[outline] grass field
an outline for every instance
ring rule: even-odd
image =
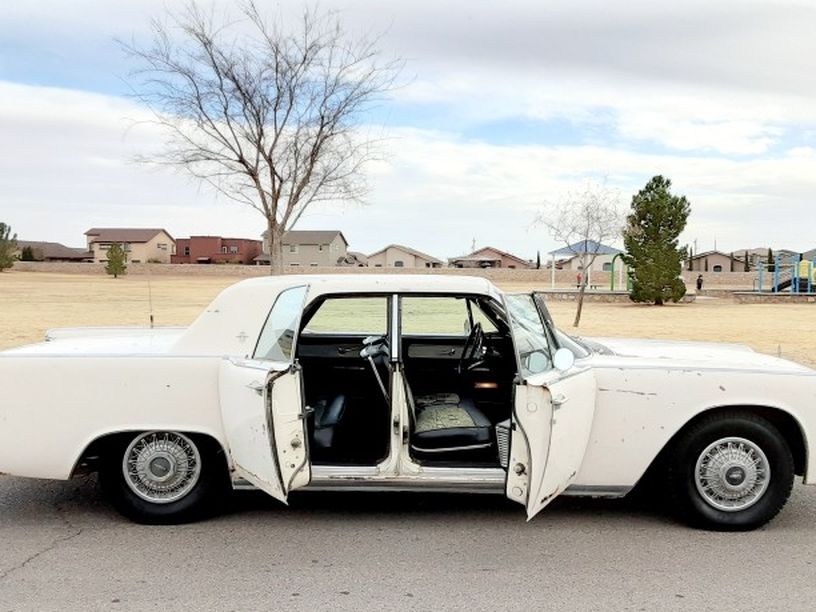
[[[45,331],[54,327],[100,325],[147,325],[151,292],[156,325],[187,325],[222,289],[237,281],[234,277],[152,277],[149,289],[147,276],[130,276],[118,279],[97,275],[76,275],[11,271],[0,274],[0,349],[41,340]],[[816,306],[808,304],[736,304],[728,300],[709,299],[691,304],[656,307],[631,304],[586,304],[578,335],[595,336],[627,336],[745,343],[759,351],[781,355],[816,367]],[[557,324],[570,334],[575,305],[567,302],[551,302],[549,307]],[[503,288],[517,291],[531,290],[536,287],[515,284]]]

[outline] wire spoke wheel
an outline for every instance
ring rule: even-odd
[[[694,473],[694,479],[697,490],[705,502],[714,508],[726,512],[737,512],[747,509],[759,501],[768,488],[771,477],[769,461],[761,448],[750,440],[739,437],[729,437],[719,439],[707,446],[697,458]]]
[[[191,439],[180,433],[152,431],[139,435],[128,446],[122,459],[122,470],[125,482],[132,492],[142,499],[155,504],[166,504],[179,500],[188,494],[198,483],[202,468],[201,456],[197,447]]]

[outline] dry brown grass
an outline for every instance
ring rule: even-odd
[[[655,307],[626,304],[586,304],[579,334],[590,336],[629,336],[745,343],[762,352],[782,355],[816,367],[816,306],[809,304],[736,304],[728,300],[706,300],[692,304]],[[11,270],[0,275],[0,349],[40,340],[47,329],[52,327],[102,325],[146,325],[148,321],[148,276],[128,276],[115,280],[107,276],[21,272]],[[218,292],[236,281],[235,277],[156,276],[150,280],[153,298],[153,309],[157,325],[188,325],[200,311]],[[557,323],[570,333],[575,304],[564,302],[551,302],[550,308]],[[527,288],[514,283],[509,289],[522,290]]]

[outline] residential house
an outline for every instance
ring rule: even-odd
[[[369,267],[388,268],[439,268],[443,266],[443,262],[435,257],[403,245],[391,244],[376,252],[367,257]]]
[[[745,258],[748,257],[749,267],[752,270],[757,269],[760,264],[767,264],[768,247],[758,247],[751,249],[744,249],[736,251],[731,254],[742,262],[742,264],[738,271],[743,271]],[[787,249],[774,249],[773,252],[774,259],[779,256],[785,263],[789,262],[791,257],[798,255],[798,253]]]
[[[594,255],[594,259],[588,272],[612,272],[614,258],[622,253],[622,250],[591,240],[584,240],[550,252],[551,260],[548,267],[555,265],[555,269],[572,270],[578,272],[584,271],[588,261]]]
[[[93,255],[86,249],[68,247],[60,243],[41,241],[32,241],[16,240],[17,246],[16,256],[18,259],[22,258],[23,249],[30,248],[35,261],[58,261],[77,262],[92,261]]]
[[[170,263],[171,257],[175,252],[175,241],[169,233],[163,229],[123,228],[92,228],[86,232],[88,249],[93,255],[93,262],[106,262],[108,250],[112,244],[117,243],[122,245],[125,251],[128,263]]]
[[[527,269],[533,267],[533,263],[511,254],[500,250],[494,247],[487,246],[477,250],[469,254],[449,259],[449,265],[458,268],[508,268]]]
[[[695,272],[729,272],[731,271],[740,272],[744,271],[744,260],[730,254],[714,250],[699,253],[692,256],[687,264],[687,270]]]
[[[293,230],[284,233],[282,243],[283,248],[282,253],[284,267],[329,267],[341,265],[347,265],[348,243],[340,230]],[[254,259],[257,264],[266,264],[270,263],[268,231],[263,233],[263,253]]]
[[[262,253],[262,241],[253,239],[233,238],[226,238],[218,236],[191,236],[191,238],[176,239],[176,252],[171,258],[172,263],[185,263],[208,264],[215,263],[252,264],[257,256]]]

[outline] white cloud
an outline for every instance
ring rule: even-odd
[[[304,221],[309,225],[344,229],[356,249],[368,251],[397,240],[445,257],[468,249],[473,238],[531,257],[552,244],[528,226],[537,206],[576,188],[587,177],[606,178],[621,189],[623,202],[653,174],[664,173],[692,200],[693,211],[687,239],[728,249],[764,244],[802,249],[811,248],[809,227],[816,155],[816,80],[809,78],[816,43],[811,31],[816,9],[810,1],[692,0],[681,3],[629,2],[610,5],[606,0],[481,2],[461,0],[384,3],[379,0],[323,0],[321,7],[340,8],[352,31],[388,28],[383,47],[408,59],[407,74],[417,77],[396,95],[401,106],[444,117],[444,132],[422,129],[422,119],[395,129],[388,163],[372,167],[371,207],[325,207],[313,210]],[[160,134],[145,126],[128,131],[128,119],[144,118],[143,110],[125,99],[61,89],[0,83],[0,213],[22,236],[81,244],[83,231],[92,225],[165,225],[175,234],[206,233],[259,234],[264,224],[256,211],[217,199],[183,177],[130,164],[127,159],[162,142]],[[3,58],[5,66],[28,68],[31,82],[52,82],[31,57],[47,55],[60,83],[104,69],[123,75],[129,67],[122,58],[98,57],[99,42],[145,32],[148,17],[182,4],[182,0],[127,2],[33,0],[9,5],[0,14],[0,30],[18,51]],[[485,123],[521,118],[566,120],[574,126],[578,145],[496,145],[460,137]],[[292,14],[301,4],[286,2],[282,9]],[[396,110],[391,123],[406,123]],[[217,11],[232,3],[220,0]]]

